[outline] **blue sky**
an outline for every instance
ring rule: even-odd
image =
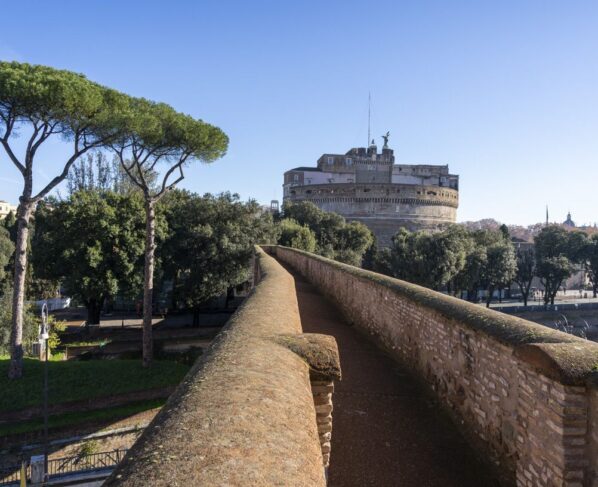
[[[553,220],[563,220],[569,209],[580,224],[598,220],[598,1],[394,1],[390,2],[320,1],[65,1],[43,2],[22,0],[4,3],[0,45],[0,58],[49,65],[83,73],[93,80],[137,96],[167,102],[179,110],[220,126],[231,138],[227,156],[208,166],[199,164],[188,171],[183,187],[202,193],[229,190],[265,203],[281,196],[282,172],[298,165],[312,165],[323,152],[342,152],[367,142],[367,94],[371,90],[373,136],[391,130],[390,144],[400,162],[446,164],[461,177],[459,221],[492,217],[507,223],[527,224],[543,220],[547,203]],[[18,174],[0,152],[0,198],[16,202],[21,189]],[[62,147],[55,143],[39,154],[37,180],[41,183],[58,170]]]

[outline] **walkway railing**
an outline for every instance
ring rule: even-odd
[[[48,462],[48,471],[50,478],[57,477],[70,474],[103,469],[113,468],[119,464],[125,456],[128,450],[126,449],[118,449],[116,450],[85,455],[80,455],[51,459]],[[15,465],[11,467],[0,469],[0,486],[6,486],[18,484],[21,479],[21,465]],[[27,464],[25,470],[28,483],[31,478],[31,465]]]
[[[49,460],[48,464],[49,476],[60,475],[88,470],[93,470],[114,467],[121,462],[128,450],[129,449],[118,449],[113,451],[96,453],[82,456],[80,455]]]

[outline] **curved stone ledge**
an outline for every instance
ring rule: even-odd
[[[531,365],[545,376],[566,385],[577,385],[592,384],[596,381],[598,365],[598,346],[593,342],[580,341],[564,343],[537,343],[529,344],[516,348],[514,352],[516,356]]]
[[[338,262],[324,257],[296,249],[281,247],[285,251],[296,253],[315,261],[319,261],[325,265],[337,269],[342,272],[387,288],[429,309],[433,309],[448,318],[456,320],[472,328],[495,338],[503,343],[511,345],[520,345],[528,343],[547,342],[560,343],[565,342],[588,343],[584,340],[523,319],[508,315],[450,296],[443,294],[421,286]],[[262,246],[267,251],[276,253],[275,246]]]
[[[341,374],[340,360],[338,348],[336,341],[333,337],[326,335],[310,333],[306,333],[301,335],[284,335],[276,337],[275,340],[291,350],[305,360],[310,369],[310,377],[314,380],[341,380]]]
[[[539,352],[532,353],[530,348],[523,350],[517,355],[522,359],[527,361],[547,376],[558,378],[568,385],[581,385],[587,380],[594,380],[598,367],[598,344],[544,326],[527,320],[502,313],[404,281],[349,265],[296,249],[284,248],[285,251],[294,252],[361,279],[375,283],[411,300],[428,309],[436,311],[445,317],[491,337],[506,345],[511,346],[514,350],[521,346],[531,344],[561,344],[558,346],[537,348],[547,354],[544,360],[539,360]]]
[[[301,337],[301,325],[293,278],[273,259],[258,248],[256,259],[256,274],[259,281],[250,295],[226,325],[206,353],[193,367],[163,408],[129,452],[122,463],[106,482],[105,486],[140,486],[243,485],[270,486],[274,485],[325,486],[322,453],[310,380],[310,367],[338,377],[338,352],[334,358],[335,342],[328,337]],[[318,343],[325,343],[320,351]]]
[[[405,367],[415,373],[431,390],[438,401],[453,417],[463,432],[496,469],[497,475],[508,485],[593,485],[598,479],[598,344],[591,342],[518,318],[501,313],[409,283],[340,263],[309,253],[284,247],[263,247],[278,259],[294,268],[335,303],[348,320]]]

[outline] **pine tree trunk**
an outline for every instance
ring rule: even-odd
[[[494,288],[490,288],[489,287],[488,292],[486,299],[486,308],[489,308],[492,300],[492,296],[494,291]]]
[[[154,201],[149,198],[146,202],[146,230],[145,253],[144,288],[143,311],[143,367],[150,367],[153,357],[152,319],[153,301],[153,278],[155,262],[155,214]]]
[[[173,276],[172,288],[171,301],[171,310],[176,313],[177,307],[177,298],[176,291],[178,280],[178,271],[175,271],[174,275]]]
[[[95,299],[89,300],[87,305],[88,317],[87,321],[89,325],[99,325],[101,318],[101,311],[103,307],[104,300],[102,297],[99,301]]]
[[[29,232],[29,222],[35,207],[35,202],[26,201],[25,202],[23,197],[17,211],[17,236],[15,252],[15,260],[13,290],[12,313],[11,333],[10,342],[10,363],[8,375],[11,379],[21,378],[23,371],[23,343],[22,345],[25,298],[25,285],[27,265],[27,251]]]

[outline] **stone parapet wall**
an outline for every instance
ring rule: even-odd
[[[258,248],[255,263],[255,287],[206,352],[193,367],[161,410],[103,486],[274,486],[322,486],[326,484],[324,467],[328,464],[330,452],[331,417],[332,399],[329,393],[333,380],[341,377],[336,341],[331,337],[317,334],[303,334],[293,277],[273,259]]]
[[[334,184],[292,186],[284,201],[300,202],[310,201],[325,211],[337,213],[349,220],[360,221],[369,227],[375,235],[380,246],[390,246],[391,238],[401,228],[412,230],[439,230],[456,221],[458,202],[458,191],[447,187],[397,184]]]
[[[454,208],[458,207],[459,195],[458,191],[452,188],[436,186],[394,183],[328,183],[320,184],[291,186],[289,199],[293,200],[302,199],[318,199],[322,200],[337,199],[342,199],[360,202],[367,202],[374,201],[380,203],[396,204],[403,203],[416,203],[424,205],[445,205]]]
[[[515,317],[503,314],[405,282],[363,270],[304,252],[282,247],[268,247],[267,251],[294,268],[338,306],[349,322],[366,334],[399,362],[413,371],[428,385],[438,400],[451,414],[466,436],[495,469],[505,485],[536,486],[598,486],[598,391],[597,387],[598,345]]]

